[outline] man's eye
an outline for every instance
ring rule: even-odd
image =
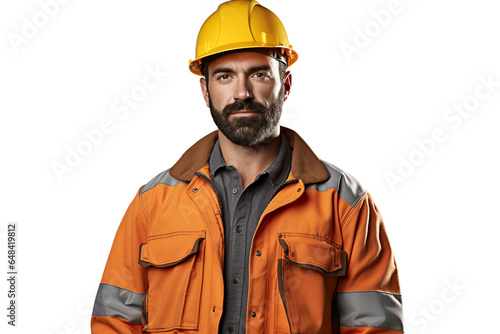
[[[219,75],[218,80],[222,80],[224,81],[229,79],[230,77],[229,75],[225,74],[220,76]]]
[[[259,72],[260,73],[256,73],[255,72],[254,77],[258,78],[267,79],[269,78],[269,75],[267,73]]]

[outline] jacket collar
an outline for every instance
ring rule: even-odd
[[[329,178],[329,174],[326,168],[303,139],[294,131],[285,127],[280,128],[287,138],[291,149],[292,155],[291,173],[294,178],[302,180],[306,184],[319,183],[325,181]],[[208,163],[215,142],[218,138],[218,132],[214,131],[201,139],[187,150],[169,171],[170,175],[181,181],[190,182],[193,178],[198,170]]]

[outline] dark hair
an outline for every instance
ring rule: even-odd
[[[279,62],[279,69],[280,79],[283,84],[285,76],[287,69],[287,65],[285,63],[281,62]]]

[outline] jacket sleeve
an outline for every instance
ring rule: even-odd
[[[380,213],[374,203],[370,194],[365,192],[350,210],[346,211],[341,220],[341,225],[344,249],[347,253],[348,259],[346,276],[342,277],[339,281],[336,297],[336,304],[340,322],[340,334],[397,334],[403,332],[403,325],[402,302],[395,259],[386,233]]]
[[[91,319],[91,330],[92,334],[131,333],[144,333],[141,319],[147,288],[147,274],[145,268],[138,264],[140,244],[146,242],[147,232],[147,219],[141,203],[139,191],[128,208],[116,234],[98,290]]]

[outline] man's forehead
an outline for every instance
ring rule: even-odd
[[[215,58],[208,64],[210,73],[220,67],[229,68],[236,70],[240,68],[249,68],[259,66],[267,66],[271,69],[275,68],[278,69],[278,61],[265,53],[248,51],[241,51],[222,55]]]
[[[255,62],[256,66],[266,64],[274,70],[275,69],[279,71],[279,67],[280,62],[287,65],[285,57],[279,50],[271,48],[250,48],[246,49],[241,49],[229,51],[207,57],[203,62],[201,67],[201,71],[206,78],[210,69],[211,73],[215,67],[211,64],[214,63],[218,67],[223,63],[228,63],[232,62],[233,66],[239,62],[248,62],[252,61]],[[232,57],[231,55],[236,55]]]

